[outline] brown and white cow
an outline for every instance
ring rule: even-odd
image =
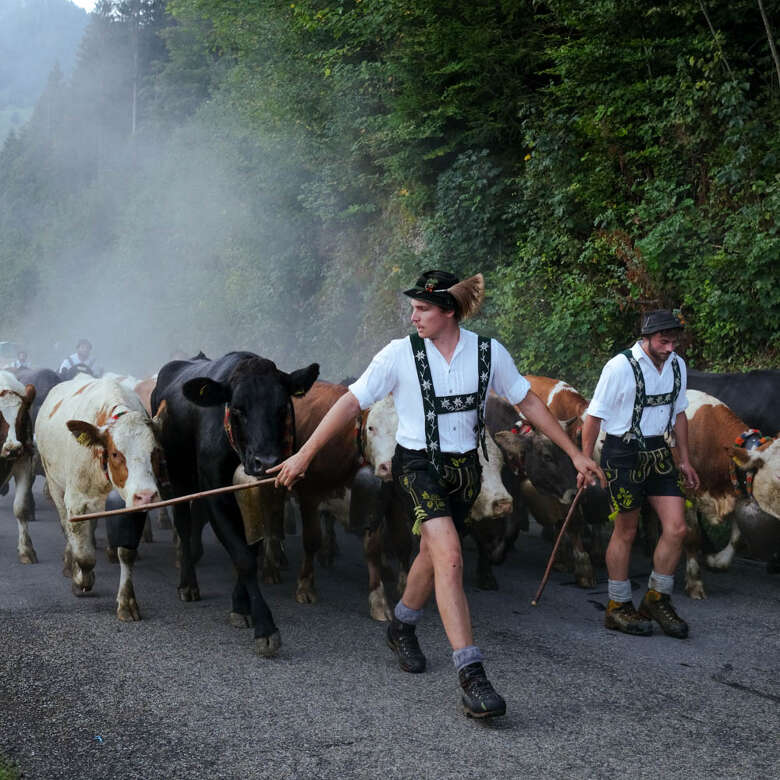
[[[503,455],[491,436],[487,436],[488,461],[484,458],[481,448],[477,449],[482,469],[481,490],[472,508],[467,522],[470,534],[476,543],[478,554],[477,583],[481,589],[496,589],[497,585],[491,564],[503,562],[508,546],[507,517],[513,513],[513,499],[502,482],[501,473],[504,463]],[[365,433],[364,440],[365,460],[373,466],[376,477],[385,481],[391,480],[391,462],[395,450],[398,419],[392,396],[387,396],[369,409],[364,422]]]
[[[746,500],[732,483],[730,469],[733,461],[737,470],[752,473],[752,497],[763,512],[780,522],[780,439],[771,439],[749,451],[735,445],[735,441],[749,427],[718,399],[697,390],[687,390],[689,404],[687,409],[689,449],[691,462],[700,478],[701,486],[695,497],[694,504],[685,511],[689,530],[686,542],[686,592],[693,598],[700,599],[706,596],[701,578],[699,559],[701,548],[701,537],[696,515],[697,510],[709,524],[719,526],[733,518],[740,502]],[[734,547],[740,536],[739,522],[733,522],[730,540],[726,547],[716,555],[706,557],[708,566],[715,569],[727,569],[734,555]]]
[[[41,408],[35,426],[36,440],[52,498],[58,511],[66,540],[63,575],[72,577],[73,592],[78,596],[89,592],[94,585],[95,547],[94,533],[95,521],[70,523],[71,516],[103,510],[110,492],[115,489],[127,506],[145,505],[159,498],[153,464],[159,453],[154,424],[135,393],[109,378],[98,379],[82,374],[53,388]],[[131,574],[138,550],[129,545],[117,548],[121,571],[117,599],[117,617],[123,621],[140,619]]]
[[[570,439],[579,446],[581,442],[581,431],[589,401],[565,381],[552,378],[534,375],[525,375],[531,386],[531,390],[545,403],[556,418],[564,423],[563,427]]]
[[[30,407],[35,397],[35,387],[31,384],[24,385],[10,372],[0,370],[0,487],[5,486],[13,475],[15,483],[13,509],[18,525],[18,539],[17,550],[20,562],[24,564],[37,562],[37,557],[28,532],[28,521],[32,519],[33,507],[31,496],[31,488],[34,477],[33,468],[33,456],[32,427],[30,417]]]

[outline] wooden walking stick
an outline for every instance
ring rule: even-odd
[[[551,554],[543,577],[535,597],[531,602],[531,606],[537,606],[538,602],[547,583],[554,560],[563,535],[571,518],[585,486],[583,484],[578,490],[572,502],[569,510],[561,528]]]
[[[233,492],[274,482],[277,477],[271,477],[260,480],[222,487],[177,497],[172,499],[135,506],[74,516],[70,518],[70,522],[78,522],[110,516],[144,511],[199,499],[224,493]]]

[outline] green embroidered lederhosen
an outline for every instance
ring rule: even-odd
[[[442,473],[441,452],[438,423],[438,416],[444,414],[477,410],[477,424],[474,429],[486,460],[488,459],[485,437],[485,406],[491,367],[491,342],[489,338],[478,337],[478,355],[477,359],[478,379],[478,393],[448,396],[436,396],[423,339],[418,334],[410,334],[410,339],[421,390],[425,419],[426,447],[427,455],[437,472]]]
[[[644,377],[640,366],[630,349],[621,353],[627,358],[634,374],[636,385],[636,391],[630,429],[622,436],[607,436],[602,451],[602,463],[609,485],[609,490],[613,506],[617,511],[630,511],[640,506],[646,495],[682,495],[678,482],[678,475],[669,447],[662,436],[645,437],[641,431],[640,424],[643,411],[646,407],[669,404],[670,410],[666,434],[672,434],[675,404],[681,388],[681,374],[676,356],[672,358],[673,387],[670,392],[653,395],[646,395]]]
[[[491,368],[491,345],[489,339],[479,338],[477,354],[478,388],[477,393],[436,397],[423,339],[414,334],[410,338],[423,402],[426,442],[426,450],[408,450],[398,445],[393,460],[393,479],[413,521],[413,533],[420,534],[422,523],[436,517],[451,516],[458,533],[465,534],[470,510],[479,493],[481,482],[481,469],[476,449],[463,453],[442,453],[439,436],[438,415],[477,410],[477,423],[474,430],[487,460],[485,433],[485,404]]]

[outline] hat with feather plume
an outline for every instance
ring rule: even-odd
[[[481,306],[484,296],[484,278],[482,274],[477,274],[462,281],[458,277],[451,273],[439,270],[431,270],[423,273],[416,282],[414,287],[404,291],[404,295],[413,298],[426,301],[434,304],[445,310],[454,310],[458,319],[465,319],[475,315]]]

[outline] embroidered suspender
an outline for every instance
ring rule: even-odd
[[[491,343],[489,338],[478,337],[478,358],[477,362],[478,380],[478,393],[448,396],[436,396],[423,339],[417,334],[409,335],[421,390],[425,420],[426,448],[427,454],[435,469],[440,473],[442,467],[440,442],[438,424],[438,416],[442,414],[477,410],[477,424],[474,429],[482,448],[484,457],[488,459],[485,435],[485,406],[491,367]]]
[[[671,433],[673,427],[675,403],[681,388],[681,375],[679,365],[676,356],[672,356],[673,387],[671,391],[667,393],[652,395],[646,395],[644,377],[640,366],[629,348],[621,352],[628,360],[634,374],[636,385],[635,401],[632,414],[631,429],[623,436],[626,443],[633,435],[638,441],[641,449],[646,449],[644,437],[641,432],[640,425],[641,418],[644,408],[669,404],[670,408],[669,419],[667,426],[667,433]]]

